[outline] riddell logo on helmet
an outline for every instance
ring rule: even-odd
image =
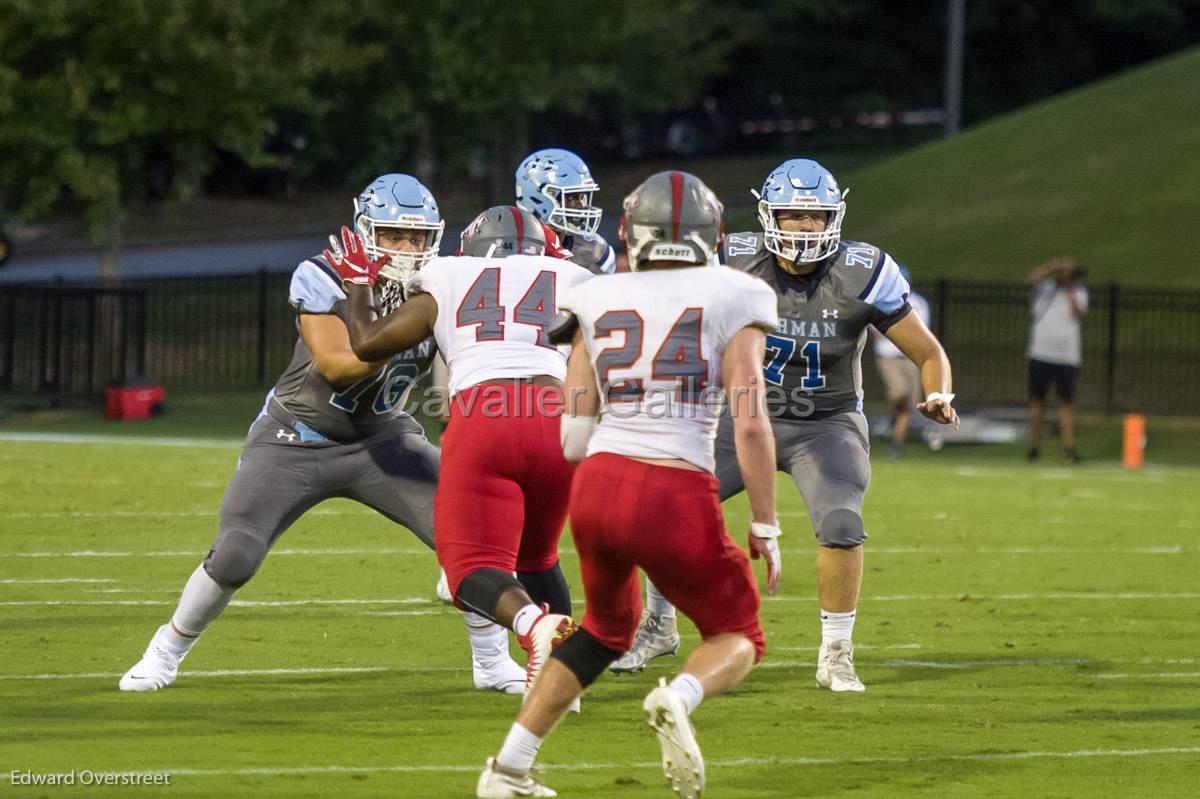
[[[691,247],[684,245],[659,243],[652,246],[649,251],[647,257],[650,259],[695,260],[696,256],[695,252]]]

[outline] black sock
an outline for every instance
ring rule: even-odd
[[[541,572],[518,572],[517,577],[535,603],[548,605],[551,612],[566,615],[571,615],[571,600],[569,588],[560,564],[556,563],[553,567]]]

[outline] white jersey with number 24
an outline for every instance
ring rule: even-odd
[[[773,332],[779,325],[775,292],[762,280],[721,265],[643,271],[606,276],[565,294],[560,306],[576,314],[601,393],[601,418],[587,449],[588,456],[602,451],[640,458],[680,459],[712,472],[715,466],[713,447],[721,406],[721,367],[724,351],[735,334],[749,325]]]

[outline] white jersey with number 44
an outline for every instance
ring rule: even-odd
[[[577,316],[601,394],[601,418],[587,448],[588,456],[602,451],[633,457],[683,460],[711,472],[715,467],[713,447],[722,401],[721,367],[724,351],[735,334],[749,325],[773,332],[779,325],[776,293],[762,280],[724,266],[700,266],[615,274],[601,278],[566,294],[559,305]]]
[[[545,375],[565,379],[565,355],[548,342],[548,330],[556,315],[559,298],[573,287],[594,277],[589,271],[569,261],[538,255],[513,255],[501,259],[468,256],[438,257],[423,266],[408,286],[410,293],[424,292],[431,295],[439,306],[434,332],[438,348],[448,365],[450,395],[487,380]]]

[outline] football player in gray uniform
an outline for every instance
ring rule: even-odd
[[[791,159],[773,170],[756,196],[762,231],[727,235],[724,244],[727,265],[764,279],[779,295],[780,328],[767,336],[764,375],[774,394],[768,401],[777,448],[778,469],[791,475],[805,501],[818,545],[816,565],[822,634],[816,677],[817,685],[840,693],[865,691],[853,664],[852,634],[862,577],[865,532],[861,508],[870,477],[869,444],[862,402],[861,355],[872,324],[920,368],[925,400],[915,408],[932,421],[957,426],[959,418],[951,404],[951,367],[942,346],[908,304],[909,287],[893,257],[868,243],[840,240],[846,195],[830,172],[811,159]],[[673,615],[645,618],[630,654],[640,661],[628,665],[641,668],[647,660],[678,646]],[[719,428],[716,449],[721,500],[743,491],[734,449],[732,424],[726,414]]]
[[[346,322],[350,306],[341,281],[327,256],[316,256],[301,263],[293,273],[289,294],[299,334],[292,360],[267,396],[263,409],[252,425],[221,506],[219,531],[208,555],[188,579],[172,618],[157,630],[141,660],[119,680],[122,691],[153,691],[172,685],[180,664],[197,640],[259,568],[274,543],[304,513],[327,498],[342,497],[358,501],[412,531],[423,544],[433,549],[432,507],[441,458],[419,424],[403,410],[410,389],[432,361],[436,350],[432,337],[393,357],[373,362],[359,361],[351,349]],[[411,175],[386,174],[373,181],[355,201],[355,225],[372,256],[389,260],[380,273],[385,279],[374,298],[378,313],[389,313],[403,301],[405,283],[437,253],[444,227],[433,195]],[[523,693],[525,670],[509,657],[507,631],[481,617],[468,621],[475,686],[514,693]]]
[[[522,160],[516,171],[516,204],[533,213],[560,236],[562,247],[570,251],[568,259],[596,274],[610,274],[616,270],[615,251],[597,231],[602,217],[602,210],[594,205],[594,197],[599,188],[585,162],[573,152],[555,147],[535,151]]]

